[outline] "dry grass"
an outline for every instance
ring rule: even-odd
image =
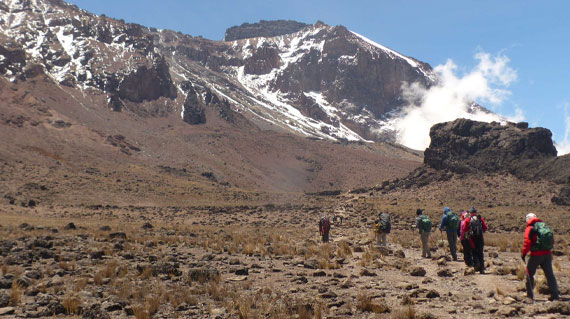
[[[409,306],[405,308],[393,313],[392,317],[390,318],[395,319],[414,319],[418,318],[418,316],[415,309],[412,305],[407,305]]]
[[[20,284],[17,283],[17,281],[14,281],[12,285],[9,297],[9,304],[13,306],[17,305],[22,301],[23,289]]]
[[[3,276],[5,276],[8,272],[8,264],[7,266],[4,262],[0,268]]]
[[[351,257],[352,255],[352,250],[349,244],[346,240],[342,240],[337,244],[336,255],[339,258],[344,258]]]
[[[360,294],[357,298],[357,309],[358,309],[364,312],[383,313],[387,313],[391,311],[389,307],[384,303],[376,303],[372,302],[372,300],[370,296],[364,294]]]
[[[496,290],[495,290],[497,295],[501,296],[505,296],[505,294],[504,290],[503,290],[498,286],[496,286]]]
[[[82,291],[88,284],[88,278],[84,277],[82,277],[77,279],[76,278],[74,285],[74,291],[77,292]]]
[[[66,311],[66,314],[70,315],[73,314],[77,314],[79,311],[79,307],[81,304],[81,300],[79,297],[72,295],[66,295],[63,300],[62,304]]]
[[[524,265],[520,264],[519,264],[516,269],[516,276],[518,280],[525,280],[526,278],[526,268]]]

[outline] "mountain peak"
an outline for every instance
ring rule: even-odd
[[[271,37],[294,33],[310,25],[292,20],[270,20],[272,21],[262,20],[257,23],[249,24],[251,23],[244,23],[239,26],[234,26],[227,29],[224,37],[224,41],[233,41],[243,39],[259,37]],[[318,23],[324,24],[320,20]]]

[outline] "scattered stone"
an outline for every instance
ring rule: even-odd
[[[536,287],[537,291],[541,294],[546,295],[550,295],[550,289],[548,286],[547,281],[541,281]]]
[[[402,250],[398,250],[394,253],[394,257],[395,256],[399,258],[404,258],[406,257],[404,251]]]
[[[431,290],[427,292],[426,297],[427,298],[433,299],[434,298],[439,298],[440,296],[440,294],[435,290]]]
[[[321,298],[328,299],[337,298],[337,294],[331,291],[327,291],[329,292],[324,292],[326,293],[321,294]]]
[[[6,293],[2,291],[0,291],[0,307],[5,307],[9,305],[10,300],[10,296]]]
[[[468,267],[470,268],[466,268],[464,271],[464,276],[472,275],[476,273],[475,272],[474,268]]]
[[[93,259],[102,259],[102,258],[105,254],[105,252],[103,251],[95,251],[90,254],[90,258]]]
[[[229,261],[229,265],[240,265],[241,263],[239,259],[237,258],[231,258]]]
[[[361,269],[360,275],[362,276],[366,276],[373,277],[378,275],[374,272],[372,272],[367,269],[363,269],[362,271]]]
[[[127,238],[127,237],[126,233],[122,232],[117,232],[113,233],[110,233],[109,236],[110,239],[121,239],[126,240]]]
[[[235,274],[239,276],[247,276],[249,273],[248,268],[239,268],[234,271]]]
[[[83,312],[82,319],[110,319],[110,317],[107,311],[115,311],[113,310],[109,310],[103,311],[100,304],[94,304],[89,307],[85,310]],[[121,309],[117,309],[115,310],[119,310]]]
[[[447,260],[445,256],[440,257],[437,261],[437,264],[440,266],[445,266],[447,264]]]
[[[153,229],[153,225],[148,222],[147,222],[143,224],[142,227],[144,229]]]
[[[489,252],[489,257],[494,258],[498,258],[498,256],[499,256],[497,252]]]
[[[207,282],[213,280],[218,280],[220,276],[220,272],[217,269],[213,268],[203,267],[205,268],[197,268],[189,269],[188,274],[188,279],[192,281],[199,282]]]
[[[500,316],[507,317],[517,316],[518,315],[518,311],[516,308],[508,306],[503,306],[505,307],[499,307],[499,308],[496,314]]]
[[[315,259],[311,259],[303,262],[303,266],[306,268],[311,269],[317,269],[318,267],[318,261]]]
[[[313,273],[313,277],[325,277],[327,275],[325,271],[318,271]]]
[[[570,315],[570,303],[567,302],[557,301],[549,305],[547,309],[546,310],[547,313],[551,313],[552,314],[556,313],[564,315]]]
[[[440,277],[452,277],[453,275],[450,269],[445,268],[438,271],[437,274]]]
[[[421,277],[425,276],[426,272],[426,271],[423,267],[419,266],[415,266],[417,267],[413,267],[410,271],[410,275],[412,276],[416,276]]]
[[[68,223],[65,227],[64,225],[64,230],[75,230],[76,228],[75,224],[72,222]]]
[[[105,226],[102,226],[98,229],[101,231],[111,231],[111,227],[107,225],[103,225]]]
[[[15,308],[11,307],[2,307],[4,308],[0,308],[0,316],[9,315],[14,314],[15,312]]]

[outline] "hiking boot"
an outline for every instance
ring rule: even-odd
[[[560,297],[558,296],[554,297],[552,296],[547,299],[550,301],[560,300]]]

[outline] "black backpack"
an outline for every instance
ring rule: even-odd
[[[470,228],[467,234],[468,236],[466,237],[470,238],[475,237],[479,237],[483,235],[483,226],[482,222],[481,217],[480,215],[475,215],[470,217]]]

